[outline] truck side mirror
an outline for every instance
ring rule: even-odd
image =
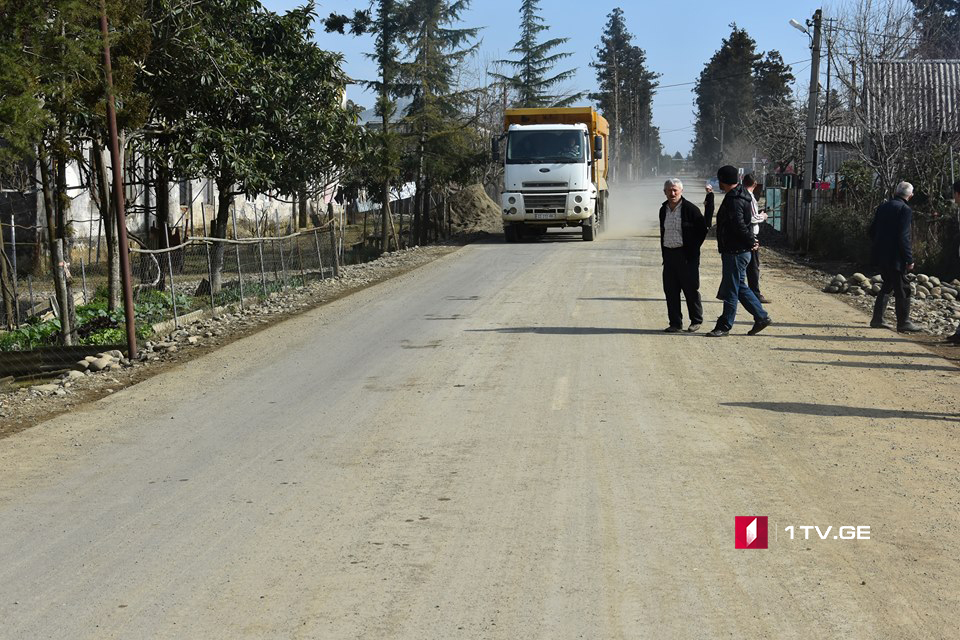
[[[598,135],[594,137],[594,155],[595,159],[603,159],[603,140],[602,136]]]
[[[491,142],[491,146],[492,158],[493,162],[500,162],[500,142],[499,137],[492,137]]]

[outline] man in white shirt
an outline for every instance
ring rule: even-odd
[[[699,292],[699,270],[700,248],[706,236],[707,230],[703,215],[695,205],[682,197],[683,185],[679,179],[673,178],[665,181],[664,190],[667,200],[662,204],[659,214],[663,263],[663,288],[667,303],[669,325],[664,331],[671,333],[682,331],[683,318],[680,301],[681,291],[685,297],[690,323],[686,331],[693,332],[699,330],[703,320],[702,302]]]

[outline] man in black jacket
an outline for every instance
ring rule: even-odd
[[[902,182],[897,185],[893,198],[878,207],[869,231],[873,244],[873,258],[880,270],[883,281],[881,290],[877,297],[870,326],[876,328],[891,328],[882,321],[891,291],[894,295],[897,330],[901,332],[915,332],[921,330],[909,320],[910,304],[910,289],[906,274],[914,268],[911,231],[912,211],[908,204],[913,195],[913,186],[907,182]]]
[[[718,319],[713,330],[707,333],[708,337],[726,337],[733,326],[739,302],[754,317],[754,323],[747,335],[755,335],[770,325],[772,320],[746,282],[746,269],[751,259],[751,251],[759,247],[752,229],[752,200],[749,193],[738,183],[738,172],[735,167],[727,165],[719,169],[717,175],[720,188],[726,195],[716,214],[717,241],[722,263],[722,279],[719,293],[723,301],[723,313]]]
[[[960,205],[960,180],[953,183],[953,196],[954,202],[958,205]],[[955,333],[948,337],[947,341],[954,344],[960,344],[960,326],[959,324],[955,332]]]
[[[659,212],[661,246],[663,261],[663,289],[666,297],[669,323],[666,332],[681,332],[683,319],[680,301],[681,290],[686,301],[690,322],[687,332],[696,332],[703,322],[701,298],[699,292],[699,270],[700,248],[704,241],[707,231],[703,215],[695,205],[682,197],[683,185],[679,179],[673,178],[664,183],[664,192],[667,198]]]

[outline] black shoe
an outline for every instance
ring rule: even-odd
[[[755,335],[757,334],[772,324],[772,319],[769,315],[764,319],[754,321],[753,327],[749,330],[747,335]]]
[[[729,335],[729,329],[724,329],[718,326],[709,332],[704,335],[707,337],[724,337]]]
[[[893,327],[886,323],[882,321],[876,322],[878,321],[870,321],[870,328],[881,329],[893,329]]]
[[[681,326],[677,326],[671,325],[664,329],[663,331],[667,333],[675,333],[683,331]]]
[[[903,333],[914,333],[922,331],[922,328],[914,324],[910,321],[908,321],[903,324],[897,326],[897,331]]]
[[[701,323],[691,323],[687,329],[687,332],[691,332],[691,333],[699,331],[701,327]]]

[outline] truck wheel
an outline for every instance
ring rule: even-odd
[[[582,239],[585,241],[591,241],[595,240],[596,235],[595,230],[596,218],[595,216],[590,219],[591,225],[584,224],[582,227]]]
[[[596,214],[598,229],[602,232],[605,228],[607,224],[607,206],[605,194],[607,192],[599,192],[596,207]]]
[[[505,240],[508,243],[513,243],[517,242],[518,238],[517,228],[513,225],[508,225],[503,227]]]

